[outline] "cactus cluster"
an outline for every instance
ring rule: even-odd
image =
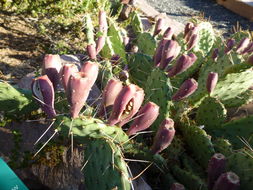
[[[86,165],[83,171],[87,189],[114,189],[131,190],[133,176],[123,155],[127,155],[135,159],[142,159],[155,163],[160,169],[153,167],[149,171],[159,175],[160,185],[155,188],[176,190],[185,189],[217,190],[238,189],[250,190],[253,185],[253,170],[252,148],[253,119],[252,115],[237,119],[231,118],[231,110],[248,103],[253,99],[252,87],[253,81],[252,61],[253,53],[253,42],[248,33],[244,31],[239,31],[226,40],[216,36],[211,24],[206,21],[193,19],[185,26],[185,30],[175,37],[173,26],[168,27],[164,32],[161,28],[164,19],[158,19],[154,30],[144,30],[139,13],[135,10],[130,17],[130,32],[123,28],[121,24],[101,10],[98,14],[99,20],[98,26],[93,26],[92,19],[88,13],[84,19],[88,44],[87,49],[88,59],[79,65],[69,64],[62,65],[59,61],[59,55],[46,55],[44,60],[42,76],[34,79],[30,92],[24,92],[5,83],[0,83],[0,100],[3,105],[0,109],[6,117],[24,110],[30,111],[38,109],[31,97],[31,93],[44,112],[55,121],[54,125],[61,136],[68,137],[73,136],[74,142],[85,145],[84,150]],[[87,99],[94,84],[102,88],[101,99],[98,105],[87,104]],[[66,108],[64,113],[58,110],[55,98],[60,93]],[[11,98],[17,100],[10,111],[7,105]],[[98,28],[96,36],[94,27]],[[91,112],[85,112],[91,108]]]

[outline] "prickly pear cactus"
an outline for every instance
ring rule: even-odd
[[[166,118],[170,116],[170,107],[172,106],[172,102],[171,100],[173,89],[172,91],[172,86],[169,79],[164,71],[160,70],[159,68],[155,68],[151,73],[147,80],[145,90],[145,94],[147,94],[147,101],[151,101],[157,104],[160,108],[159,115],[157,119],[153,125],[151,127],[156,130],[161,122]]]
[[[72,119],[68,117],[64,116],[58,116],[54,125],[59,132],[60,135],[67,137],[72,133],[75,140],[80,143],[86,143],[89,138],[108,138],[118,143],[124,143],[128,141],[128,137],[125,133],[120,127],[112,126],[107,126],[103,121],[91,117],[87,117]]]
[[[213,130],[211,129],[216,129],[220,128],[223,123],[225,123],[227,110],[226,110],[224,106],[218,99],[211,97],[206,97],[202,102],[199,107],[197,111],[196,118],[198,125],[204,125],[204,128],[208,131]]]
[[[120,147],[112,142],[108,139],[102,139],[91,139],[90,140],[85,148],[84,159],[87,163],[84,167],[83,172],[85,180],[85,184],[87,189],[97,189],[106,190],[110,189],[127,190],[131,190],[131,181],[130,177],[128,173],[128,168],[127,164],[124,160],[122,152]]]
[[[0,107],[0,111],[4,114],[2,115],[15,119],[13,118],[18,118],[22,115],[28,114],[37,109],[38,109],[38,105],[34,102],[31,91],[15,88],[11,85],[6,82],[0,82],[0,102],[1,106]]]
[[[134,53],[136,54],[129,55],[129,70],[132,81],[141,87],[144,88],[146,83],[145,79],[146,80],[150,74],[153,68],[153,61],[151,57],[147,55],[139,53]]]
[[[152,56],[153,56],[155,51],[156,45],[156,41],[153,36],[149,33],[147,32],[143,32],[145,33],[139,33],[137,37],[137,45],[139,49],[139,52]]]

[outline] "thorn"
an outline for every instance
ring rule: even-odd
[[[55,118],[53,121],[49,126],[44,132],[38,139],[34,144],[35,146],[41,139],[48,131],[55,122]]]
[[[37,155],[49,142],[55,135],[58,131],[56,128],[55,131],[53,134],[46,142],[34,155],[33,158],[37,156]]]

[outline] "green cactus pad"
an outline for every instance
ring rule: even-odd
[[[234,148],[241,148],[245,146],[245,145],[240,138],[244,138],[249,144],[249,145],[253,146],[253,122],[253,116],[249,116],[241,119],[235,120],[234,120],[225,124],[218,130],[214,131],[214,134],[219,137],[223,137],[229,140],[231,144],[232,144]]]
[[[144,30],[140,15],[135,11],[133,13],[132,11],[131,18],[132,18],[131,25],[133,30],[135,34],[142,33],[144,32]]]
[[[130,178],[128,174],[126,161],[125,163],[120,147],[116,145],[109,140],[101,139],[97,139],[95,140],[90,140],[85,149],[84,155],[84,159],[87,163],[84,167],[83,172],[85,181],[85,185],[87,189],[92,189],[107,190],[111,189],[126,190],[131,190],[131,183]]]
[[[192,173],[182,169],[176,165],[173,167],[172,168],[172,172],[176,179],[186,187],[187,189],[192,190],[207,190],[207,187],[205,183],[197,176]]]
[[[146,84],[146,81],[151,72],[153,68],[153,64],[154,64],[152,59],[150,56],[139,53],[137,53],[129,56],[129,68],[130,76],[133,82],[140,86],[140,87],[144,88]]]
[[[104,47],[101,49],[100,54],[102,57],[110,59],[114,54],[115,56],[115,52],[113,48],[112,43],[110,39],[110,37],[106,37],[106,39]]]
[[[247,190],[251,190],[253,186],[253,154],[252,150],[244,149],[235,152],[230,155],[227,156],[228,160],[227,169],[228,170],[235,172],[239,177],[240,179],[240,189]]]
[[[178,135],[174,136],[173,140],[170,145],[166,150],[166,158],[168,158],[170,160],[178,160],[180,155],[184,152],[185,152],[184,143],[182,139],[182,137],[177,134]],[[167,163],[170,164],[170,163],[171,162]]]
[[[115,55],[115,54],[120,56],[123,61],[126,62],[126,55],[125,48],[123,42],[123,38],[121,34],[121,29],[117,26],[115,21],[112,19],[108,19],[109,23],[108,34],[107,32],[108,38],[107,36],[105,47],[101,50],[101,54],[102,56],[107,58],[111,58],[112,55],[111,54]]]
[[[33,111],[38,109],[39,105],[38,104],[34,102],[31,91],[27,90],[24,90],[16,88],[6,82],[0,82],[0,112],[1,112],[6,116],[10,118],[16,119],[21,117],[32,112]]]
[[[200,163],[203,168],[206,168],[208,164],[208,162],[212,155],[215,153],[213,145],[211,141],[211,137],[207,135],[207,133],[202,129],[196,126],[183,126],[181,131],[183,132],[183,135],[187,145],[193,153],[194,154],[194,158]]]
[[[194,174],[194,175],[198,176],[202,178],[205,178],[205,172],[201,166],[192,158],[188,155],[188,154],[184,153],[180,156],[182,162],[183,168],[189,172]]]
[[[155,54],[156,45],[156,41],[152,35],[150,33],[146,32],[144,33],[139,33],[137,37],[137,41],[138,51],[144,54],[146,54],[152,56]]]
[[[202,102],[199,107],[197,111],[196,118],[198,125],[204,125],[205,129],[208,131],[219,128],[225,121],[227,116],[226,114],[227,112],[223,104],[217,99],[213,97],[206,97]]]
[[[98,77],[100,85],[100,89],[104,89],[106,85],[110,79],[114,78],[113,70],[112,65],[110,61],[106,60],[106,61],[102,63],[100,68],[99,71],[99,77]]]
[[[213,45],[215,41],[215,34],[212,26],[211,23],[207,22],[202,22],[197,25],[198,29],[199,27],[198,31],[198,35],[199,37],[197,45],[193,48],[193,51],[196,52],[201,52],[203,56],[209,55],[208,54],[210,50],[211,50]]]
[[[222,80],[218,82],[216,87],[211,95],[218,98],[225,106],[226,107],[233,107],[238,105],[233,104],[233,100],[241,97],[239,96],[249,89],[249,87],[251,87],[253,83],[253,72],[251,69],[243,72],[237,73],[233,73],[229,74]]]
[[[77,118],[72,120],[71,118],[64,116],[58,116],[56,119],[54,126],[58,130],[60,135],[67,137],[69,136],[69,134],[70,130],[73,134],[74,140],[75,140],[80,143],[84,143],[87,142],[87,139],[92,138],[106,138],[115,141],[115,143],[124,143],[128,141],[128,137],[122,129],[116,126],[108,126],[101,121],[102,120],[91,118],[93,117],[87,117]]]
[[[92,22],[91,15],[87,13],[86,13],[84,17],[84,24],[86,31],[86,36],[88,41],[88,45],[91,44],[95,44],[94,37],[94,28]]]
[[[225,156],[230,155],[230,154],[232,151],[232,146],[230,142],[229,141],[229,140],[222,138],[217,138],[213,141],[214,147],[216,152],[224,154]]]
[[[165,72],[159,69],[160,68],[155,68],[151,73],[147,80],[146,86],[145,89],[145,93],[147,96],[147,101],[151,101],[155,103],[160,107],[159,111],[159,115],[158,117],[151,127],[156,131],[162,121],[166,118],[170,116],[170,108],[172,104],[171,98],[172,96],[172,87],[170,81]]]

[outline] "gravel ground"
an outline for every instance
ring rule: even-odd
[[[199,15],[204,12],[205,18],[209,18],[215,28],[225,34],[228,34],[231,30],[232,27],[236,25],[238,20],[240,26],[244,29],[249,29],[253,32],[253,22],[250,22],[249,20],[234,13],[220,5],[216,4],[215,0],[146,0],[148,3],[160,12],[166,13],[171,18],[175,20],[184,24],[189,20],[191,16]]]

